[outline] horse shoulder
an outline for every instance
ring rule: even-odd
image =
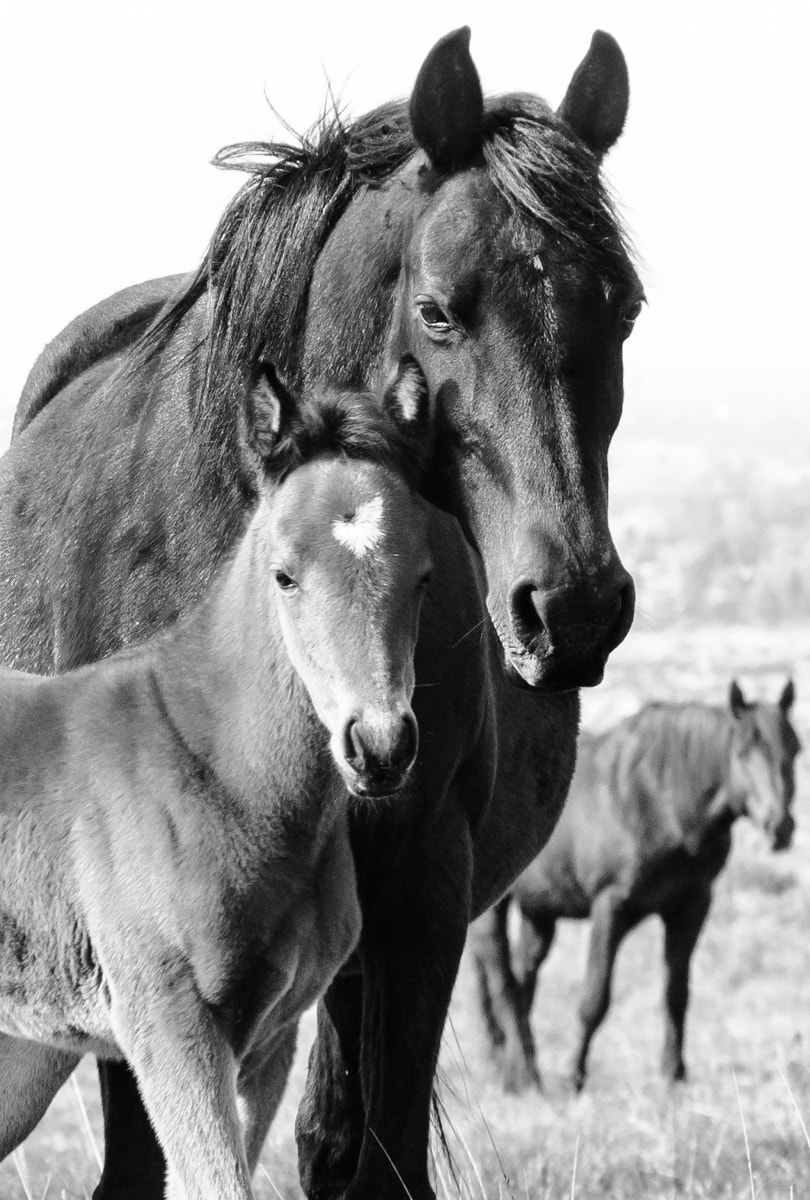
[[[189,280],[191,276],[175,275],[142,283],[123,289],[90,308],[70,322],[41,352],[28,376],[15,412],[12,440],[16,439],[56,395],[80,375],[131,346],[153,321],[165,305]]]

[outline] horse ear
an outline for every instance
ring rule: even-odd
[[[427,428],[429,411],[427,380],[417,360],[411,354],[405,354],[401,359],[392,377],[385,390],[383,399],[385,409],[400,429],[409,434],[421,432]]]
[[[383,394],[383,406],[389,417],[404,435],[410,447],[420,471],[424,469],[429,451],[430,414],[429,407],[429,391],[426,378],[417,360],[411,354],[406,354],[401,359]]]
[[[564,98],[557,111],[560,116],[598,157],[602,157],[616,142],[623,129],[629,104],[629,79],[625,58],[618,44],[612,36],[598,29],[593,36],[589,50],[572,77]]]
[[[482,138],[483,97],[479,77],[469,52],[470,28],[465,26],[441,38],[429,53],[420,70],[410,100],[410,119],[415,139],[428,156],[436,171],[447,174],[467,164],[480,149]]]
[[[258,365],[254,372],[245,405],[246,442],[250,450],[263,461],[269,458],[274,450],[295,407],[293,398],[280,379],[271,363],[265,362]]]
[[[735,718],[739,718],[750,706],[746,700],[740,687],[736,680],[732,680],[729,691],[729,704],[732,714]]]
[[[783,713],[788,713],[795,701],[795,687],[792,679],[789,679],[786,683],[778,702],[779,707]]]

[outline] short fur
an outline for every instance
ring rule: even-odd
[[[352,728],[371,723],[389,792],[403,783],[413,756],[393,767],[400,715],[411,696],[420,580],[427,556],[426,527],[404,481],[393,474],[401,435],[369,396],[308,397],[278,451],[261,462],[261,500],[240,543],[201,604],[169,630],[101,662],[52,678],[0,671],[0,1160],[24,1139],[84,1053],[128,1061],[184,1200],[250,1200],[250,1175],[287,1075],[298,1017],[322,992],[358,942],[360,914],[349,836],[348,795],[331,766],[317,712],[321,690],[334,705],[347,690]],[[276,594],[275,564],[286,543],[277,509],[306,512],[314,535],[307,550],[329,543],[332,492],[354,494],[356,506],[375,494],[401,513],[401,526],[391,525],[368,584],[360,584],[348,560],[329,563],[329,621],[312,613],[317,634],[300,677],[287,657],[295,652],[285,631],[289,621],[300,636],[306,610],[318,605],[317,562],[308,566],[307,587],[292,608]],[[373,771],[354,754],[350,766],[361,785]],[[387,578],[406,591],[388,621],[393,589]],[[365,684],[352,690],[350,667]],[[342,751],[347,735],[340,725],[337,742]],[[408,633],[390,637],[397,623]]]

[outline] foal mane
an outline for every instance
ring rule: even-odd
[[[224,210],[202,262],[185,292],[175,300],[140,342],[139,358],[149,360],[163,349],[188,312],[206,292],[211,291],[210,323],[202,345],[190,348],[204,353],[204,381],[193,401],[195,427],[227,473],[236,460],[235,413],[252,369],[260,359],[271,359],[293,386],[301,386],[302,348],[308,296],[316,261],[337,221],[361,187],[378,187],[417,150],[405,101],[387,103],[348,123],[337,110],[325,113],[310,132],[294,144],[249,141],[224,147],[213,160],[218,167],[248,173],[247,181]],[[595,157],[541,99],[527,94],[511,94],[487,99],[482,132],[482,160],[493,183],[514,211],[536,222],[569,245],[610,280],[627,276],[630,249]],[[434,172],[424,171],[421,182],[429,189]]]
[[[298,467],[321,456],[366,460],[404,474],[411,484],[415,484],[419,468],[417,447],[398,428],[379,406],[374,396],[365,392],[331,391],[309,395],[305,393],[294,413],[290,414],[283,432],[264,462],[264,470],[280,483]]]

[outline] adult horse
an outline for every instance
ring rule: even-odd
[[[435,514],[431,533],[437,570],[426,603],[417,655],[416,714],[423,733],[410,810],[356,819],[352,828],[364,925],[356,971],[337,980],[320,1011],[319,1036],[300,1133],[303,1173],[312,1194],[433,1196],[427,1174],[428,1109],[441,1032],[469,920],[498,896],[543,842],[568,786],[578,717],[575,688],[599,682],[606,659],[632,621],[633,589],[613,546],[607,523],[607,449],[622,408],[622,346],[639,310],[642,292],[599,172],[600,160],[621,133],[629,100],[626,66],[614,39],[598,32],[556,112],[531,95],[508,95],[484,102],[465,29],[441,39],[422,66],[408,105],[387,105],[348,125],[335,119],[300,147],[249,145],[223,152],[219,162],[251,171],[249,180],[222,218],[202,267],[191,280],[158,282],[125,292],[77,319],[45,352],[26,387],[0,482],[0,569],[6,600],[0,619],[0,640],[7,660],[37,671],[65,669],[142,637],[192,604],[233,542],[255,497],[237,457],[236,403],[257,360],[272,358],[295,386],[325,379],[372,387],[402,353],[414,353],[428,379],[436,434],[425,492],[460,522]],[[495,746],[488,652],[475,632],[488,613],[500,637],[500,670],[538,690],[538,739],[549,747],[544,769],[546,808],[511,796],[492,804]],[[156,1196],[163,1171],[130,1083],[107,1073],[107,1158],[98,1196]],[[140,346],[137,338],[180,286]]]
[[[713,883],[729,858],[733,822],[745,814],[766,833],[774,851],[789,847],[793,832],[794,761],[801,745],[789,718],[796,691],[789,680],[775,704],[747,702],[737,682],[731,683],[728,707],[699,704],[651,703],[601,734],[582,734],[576,770],[564,811],[546,846],[512,886],[511,897],[520,914],[520,933],[512,956],[507,935],[508,896],[473,926],[471,943],[477,964],[482,1007],[493,1045],[499,1047],[505,1085],[511,1091],[539,1081],[529,1020],[538,973],[552,944],[557,918],[592,918],[588,963],[579,1012],[579,1032],[572,1063],[572,1082],[578,1090],[584,1085],[589,1045],[608,1010],[614,960],[623,939],[645,916],[659,914],[665,928],[665,1038],[661,1070],[672,1081],[685,1078],[683,1046],[691,958],[711,904]]]

